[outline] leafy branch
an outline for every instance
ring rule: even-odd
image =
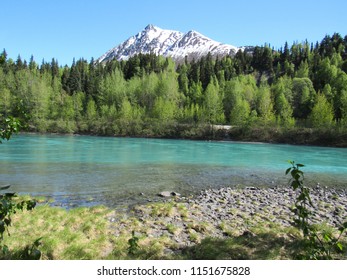
[[[343,223],[338,229],[339,234],[336,238],[333,232],[323,231],[320,232],[315,225],[310,222],[312,212],[309,208],[310,206],[314,208],[310,195],[310,189],[304,185],[304,173],[300,168],[305,166],[303,164],[295,163],[293,160],[288,162],[292,165],[285,171],[286,175],[291,174],[290,184],[297,195],[295,199],[295,206],[291,211],[295,214],[294,221],[295,226],[303,232],[306,254],[296,256],[301,259],[333,259],[332,253],[335,252],[341,253],[345,249],[339,240],[347,228],[347,222]]]
[[[17,118],[13,117],[8,117],[3,120],[2,128],[0,128],[0,143],[2,143],[2,140],[6,140],[8,141],[11,137],[13,133],[17,133],[19,130],[21,126],[21,122]]]
[[[128,251],[129,255],[135,255],[136,252],[139,247],[138,242],[139,242],[139,238],[135,235],[135,231],[132,231],[132,236],[128,241],[129,246],[128,247]]]

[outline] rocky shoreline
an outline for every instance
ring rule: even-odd
[[[177,249],[199,243],[205,237],[216,237],[237,236],[252,233],[252,228],[260,225],[264,227],[292,227],[293,214],[290,209],[294,204],[296,194],[290,187],[278,187],[265,188],[253,187],[210,189],[201,192],[197,195],[189,198],[176,196],[168,198],[164,201],[135,206],[130,213],[124,216],[111,215],[109,219],[114,225],[114,234],[117,236],[129,230],[135,230],[136,234],[148,238],[159,238],[166,237],[171,240],[171,245],[167,247]],[[347,190],[322,187],[318,185],[311,189],[311,197],[314,208],[311,209],[313,214],[313,222],[320,224],[325,223],[335,227],[346,221],[347,213]]]
[[[267,188],[251,187],[239,188],[241,189],[224,188],[217,190],[212,189],[201,192],[196,198],[188,201],[188,204],[192,202],[198,204],[203,212],[210,218],[207,218],[215,223],[220,219],[231,218],[230,212],[235,209],[247,214],[251,217],[257,215],[266,220],[286,226],[291,224],[293,214],[290,209],[293,207],[296,195],[294,191],[288,187],[273,187]],[[333,189],[318,186],[311,189],[310,196],[315,207],[310,209],[313,213],[313,222],[318,223],[327,223],[331,225],[337,225],[343,223],[343,218],[347,218],[347,190],[343,189]]]

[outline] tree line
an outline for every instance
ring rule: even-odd
[[[234,57],[213,58],[210,54],[198,60],[189,61],[187,57],[183,63],[176,65],[171,59],[151,54],[139,54],[126,61],[111,60],[105,64],[96,63],[92,58],[89,62],[84,59],[74,60],[71,66],[59,66],[58,61],[54,59],[50,62],[36,63],[32,56],[28,63],[19,56],[16,61],[8,58],[5,49],[0,56],[0,117],[16,116],[19,105],[30,117],[28,130],[40,132],[81,133],[104,135],[176,137],[193,137],[211,133],[210,124],[226,124],[244,132],[251,128],[270,128],[284,130],[307,128],[317,130],[332,129],[337,133],[345,133],[347,124],[347,38],[336,33],[331,36],[326,35],[320,43],[313,44],[308,42],[294,43],[290,46],[286,42],[283,48],[275,50],[268,45],[254,47],[252,52],[238,51]]]

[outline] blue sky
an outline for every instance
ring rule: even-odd
[[[277,1],[269,0],[255,1],[213,0],[209,1],[199,0],[173,0],[169,1],[159,0],[136,1],[132,0],[97,0],[91,1],[83,0],[2,0],[0,6],[0,51],[5,48],[10,58],[16,59],[19,53],[23,59],[29,60],[32,54],[39,64],[44,59],[49,62],[54,56],[61,65],[70,65],[74,57],[78,59],[82,57],[89,61],[92,57],[97,58],[107,51],[143,29],[150,23],[162,28],[186,32],[193,29],[217,41],[237,46],[252,45],[261,45],[269,43],[277,49],[284,45],[285,40],[291,45],[294,41],[300,42],[307,39],[311,42],[320,41],[327,34],[331,35],[336,31],[343,36],[347,35],[347,0],[339,0],[321,1],[301,0]]]

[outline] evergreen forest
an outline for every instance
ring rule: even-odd
[[[331,36],[327,34],[320,43],[296,42],[290,46],[287,42],[280,50],[275,50],[268,45],[254,47],[253,53],[240,51],[233,57],[214,58],[208,55],[198,60],[186,60],[177,66],[173,60],[152,54],[139,54],[126,61],[110,61],[105,64],[96,63],[93,58],[89,63],[86,59],[73,60],[71,66],[60,66],[56,59],[38,64],[32,56],[29,62],[18,56],[16,61],[9,59],[5,49],[0,56],[0,115],[2,120],[9,116],[20,117],[22,111],[28,118],[26,131],[45,133],[65,133],[118,136],[161,137],[199,139],[224,139],[342,146],[347,146],[347,37],[336,33]],[[229,125],[231,130],[222,130],[218,125]]]

